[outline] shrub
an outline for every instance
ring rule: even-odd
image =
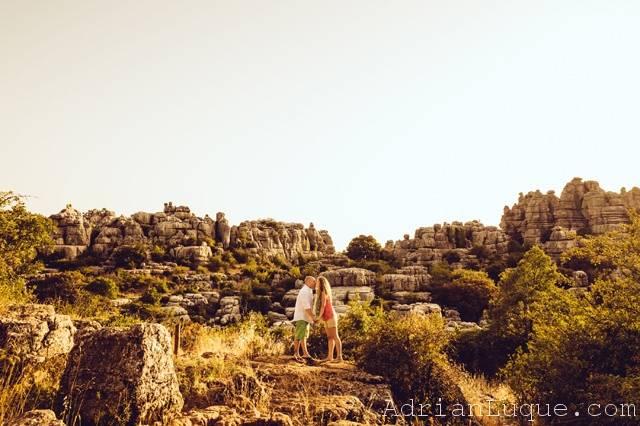
[[[147,249],[143,244],[138,244],[134,245],[127,245],[118,247],[112,255],[112,257],[117,268],[118,267],[129,269],[140,268],[142,264],[148,260]]]
[[[234,249],[232,253],[235,260],[239,263],[247,263],[250,258],[250,256],[249,252],[245,249],[241,248],[236,248],[238,249]]]
[[[475,256],[480,260],[487,260],[491,258],[492,257],[492,253],[491,252],[486,246],[482,245],[475,245],[470,249],[469,253]]]
[[[375,260],[379,259],[382,250],[381,246],[373,236],[360,235],[351,240],[346,250],[346,254],[350,259],[355,260],[367,259],[368,260]]]
[[[451,280],[452,269],[447,263],[443,262],[436,262],[430,265],[429,272],[432,278],[431,282],[434,286],[441,285]]]
[[[369,270],[379,274],[387,274],[392,273],[394,268],[385,260],[360,260],[352,263],[352,266],[361,268]]]
[[[118,286],[115,281],[111,278],[107,277],[98,277],[85,287],[87,290],[95,294],[101,295],[111,299],[117,297],[118,293]]]
[[[455,250],[449,250],[443,254],[443,258],[446,262],[450,264],[460,262],[461,258],[460,254]]]
[[[159,293],[154,287],[149,287],[143,294],[140,298],[140,301],[146,304],[153,305],[158,305],[160,301],[161,297]]]
[[[436,286],[432,287],[432,293],[436,302],[440,304],[454,308],[459,311],[461,318],[465,321],[478,321],[488,305],[490,300],[496,289],[495,283],[490,279],[486,273],[482,272],[461,269],[457,269],[451,275],[452,281]]]
[[[209,266],[209,270],[212,272],[216,272],[224,269],[226,265],[227,262],[225,261],[221,255],[215,255],[210,258]]]
[[[423,414],[446,425],[467,424],[469,419],[452,417],[452,410],[456,408],[455,404],[464,404],[465,400],[461,390],[455,383],[454,368],[450,365],[444,351],[450,336],[444,330],[442,319],[436,316],[409,315],[401,317],[391,314],[387,314],[372,321],[359,344],[356,354],[356,361],[359,367],[374,374],[381,375],[389,382],[395,400],[399,405],[414,402],[418,404],[426,404]],[[436,407],[441,407],[441,413],[444,417],[436,417]]]
[[[248,277],[255,277],[258,271],[258,267],[257,262],[253,259],[249,259],[246,264],[242,265],[241,269],[243,274]]]
[[[157,262],[161,262],[165,260],[166,260],[166,252],[164,248],[160,246],[156,245],[154,245],[151,250],[150,257],[151,255],[151,259]]]
[[[84,283],[84,277],[80,272],[74,271],[68,271],[50,276],[42,280],[36,281],[34,291],[39,301],[44,302],[58,300],[65,302],[74,303],[79,297],[81,288]]]
[[[302,274],[300,268],[296,266],[292,266],[289,270],[289,274],[295,279],[298,279],[302,277]]]

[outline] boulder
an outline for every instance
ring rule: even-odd
[[[332,287],[337,287],[348,286],[352,287],[371,286],[375,285],[376,274],[373,272],[366,269],[358,268],[341,268],[323,272],[319,275],[324,277],[328,280]]]
[[[183,400],[179,390],[171,353],[172,343],[171,336],[163,325],[142,323],[127,329],[119,328],[103,328],[94,332],[84,334],[79,338],[70,354],[66,368],[63,374],[55,405],[57,413],[63,417],[72,420],[79,418],[88,424],[135,424],[160,420],[171,414],[179,413],[183,405]]]
[[[57,419],[55,414],[52,410],[39,409],[37,410],[32,410],[25,413],[17,419],[8,423],[8,426],[65,426],[64,422]]]
[[[68,315],[56,314],[52,305],[27,304],[12,307],[5,316],[0,317],[0,347],[4,349],[11,354],[31,358],[37,361],[42,361],[57,355],[69,353],[74,345],[74,336],[76,332],[76,328]]]

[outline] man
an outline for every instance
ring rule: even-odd
[[[307,345],[307,339],[309,335],[309,331],[310,323],[315,323],[317,319],[313,313],[312,309],[313,301],[313,290],[316,285],[316,279],[311,276],[307,276],[304,281],[304,284],[297,295],[293,320],[295,326],[294,341],[294,358],[298,361],[303,361],[303,359],[310,359],[311,357],[308,352]],[[299,352],[301,346],[304,355],[301,358]]]

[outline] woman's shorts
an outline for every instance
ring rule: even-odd
[[[338,322],[337,318],[337,314],[334,314],[330,319],[326,320],[322,320],[323,323],[325,328],[337,328],[337,324]]]

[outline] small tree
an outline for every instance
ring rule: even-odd
[[[350,242],[346,250],[346,255],[353,260],[376,260],[380,258],[382,247],[373,236],[360,235],[360,236],[353,238]]]
[[[25,296],[25,276],[37,271],[41,265],[35,261],[37,254],[37,249],[45,247],[51,244],[51,233],[54,227],[50,220],[40,215],[28,212],[24,204],[24,198],[11,192],[0,192],[0,304],[4,304],[14,302]]]
[[[113,258],[117,267],[127,268],[128,269],[139,268],[144,262],[148,260],[148,255],[146,247],[142,244],[137,244],[133,245],[127,245],[117,248],[113,254]]]
[[[434,285],[432,293],[436,301],[444,305],[452,307],[459,311],[463,320],[468,321],[478,321],[496,290],[495,284],[485,272],[457,269],[451,275],[451,281],[438,286]]]

